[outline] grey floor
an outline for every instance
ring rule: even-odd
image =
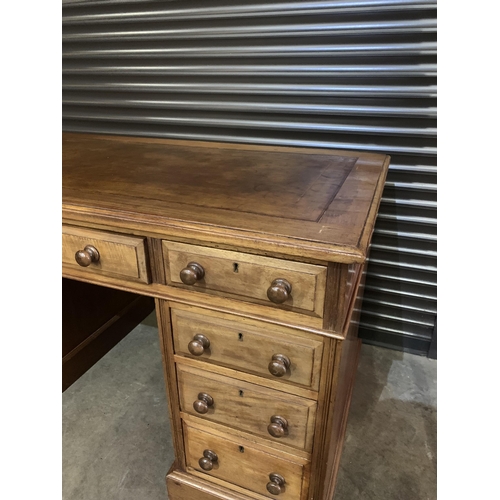
[[[167,500],[164,477],[173,457],[157,330],[154,316],[150,316],[63,394],[63,500]],[[341,463],[335,500],[366,499],[436,500],[436,362],[425,358],[363,344],[349,418],[345,446]]]

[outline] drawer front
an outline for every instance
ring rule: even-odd
[[[317,317],[323,317],[323,313],[326,277],[326,267],[210,248],[173,242],[163,241],[163,252],[166,263],[166,278],[169,285],[185,287],[210,293],[231,295],[236,298],[295,311],[308,313]],[[189,274],[184,274],[184,283],[180,275],[184,269]],[[188,267],[192,263],[196,263],[199,267]],[[284,301],[276,303],[271,300]]]
[[[311,451],[317,402],[303,398],[238,380],[214,374],[178,363],[177,370],[181,410],[190,414],[243,431],[252,433],[276,442]]]
[[[306,468],[303,464],[292,461],[294,457],[287,454],[285,458],[274,453],[271,448],[258,447],[253,443],[242,438],[231,436],[224,437],[201,430],[183,421],[187,467],[204,474],[207,479],[216,478],[231,483],[269,498],[276,498],[276,494],[271,494],[266,487],[271,482],[270,475],[277,474],[285,480],[284,485],[280,487],[281,492],[277,492],[279,498],[286,500],[301,500],[302,496],[302,486]]]
[[[70,226],[63,226],[62,235],[62,259],[63,265],[80,269],[86,272],[107,275],[120,278],[147,283],[149,282],[147,268],[147,263],[144,238],[128,236]],[[81,266],[77,261],[76,252],[83,252],[80,257]],[[97,250],[97,254],[95,257],[92,248],[88,250],[89,246]]]
[[[314,390],[318,389],[323,344],[321,340],[309,337],[300,337],[294,334],[294,330],[261,323],[256,321],[243,324],[228,318],[230,315],[207,312],[199,313],[173,307],[171,311],[174,345],[176,353],[271,379],[300,385]],[[206,349],[203,345],[208,339],[209,345]],[[270,370],[277,374],[273,375]]]

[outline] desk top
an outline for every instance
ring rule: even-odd
[[[96,227],[106,227],[159,237],[169,237],[238,246],[271,254],[294,256],[315,260],[345,262],[362,262],[365,258],[381,196],[390,158],[383,155],[319,149],[262,146],[71,133],[63,133],[63,220],[68,223],[89,223]]]

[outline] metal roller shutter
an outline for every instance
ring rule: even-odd
[[[366,342],[423,353],[428,351],[436,316],[436,71],[437,28],[436,1],[392,0],[299,1],[279,2],[219,1],[63,1],[63,130],[253,143],[357,149],[391,154],[392,162],[375,231],[368,270],[360,333]]]

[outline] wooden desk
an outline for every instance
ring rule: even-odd
[[[360,343],[357,337],[357,322],[362,292],[363,271],[389,162],[388,156],[340,151],[211,143],[63,133],[63,277],[155,297],[176,460],[166,477],[171,500],[245,500],[277,497],[292,500],[330,500],[333,495]]]

